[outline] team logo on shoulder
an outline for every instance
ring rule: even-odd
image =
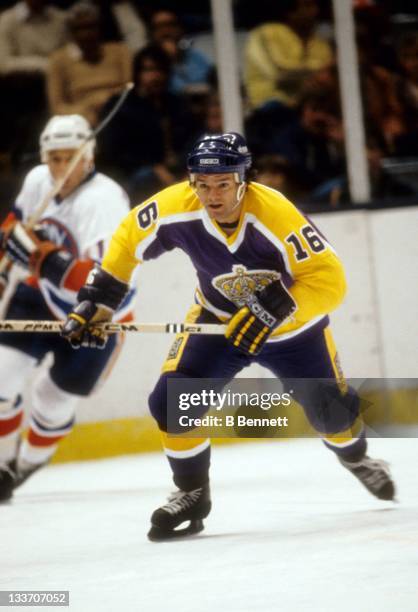
[[[272,282],[281,278],[280,273],[269,270],[248,270],[244,265],[234,265],[231,273],[220,275],[216,277],[212,280],[212,285],[225,297],[239,307],[244,306],[255,292],[263,289]]]

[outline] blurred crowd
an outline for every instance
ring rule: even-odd
[[[38,161],[38,135],[50,114],[83,114],[95,127],[109,113],[128,81],[135,84],[122,108],[98,138],[98,166],[124,185],[134,203],[185,176],[185,156],[193,141],[205,133],[219,133],[223,127],[214,55],[204,53],[195,43],[211,29],[209,0],[165,2],[154,0],[19,0],[0,2],[0,108],[3,126],[0,135],[0,185],[4,207],[9,205],[21,176]],[[239,48],[246,135],[255,157],[255,179],[281,191],[303,206],[320,205],[335,207],[350,204],[345,155],[345,146],[331,0],[258,0],[256,15],[246,0],[234,0],[235,26],[245,35]],[[418,190],[418,7],[413,0],[354,0],[355,27],[366,132],[367,154],[373,199],[392,201],[416,197]],[[408,174],[401,168],[414,169]]]

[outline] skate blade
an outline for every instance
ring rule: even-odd
[[[179,539],[191,536],[201,532],[204,528],[203,520],[197,520],[190,521],[190,523],[187,527],[180,529],[164,530],[153,525],[148,533],[148,539],[153,542],[170,541],[168,540]]]

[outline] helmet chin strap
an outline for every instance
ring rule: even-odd
[[[240,173],[234,173],[234,178],[237,185],[238,183],[237,194],[237,198],[236,202],[233,207],[232,206],[231,212],[233,211],[240,205],[246,190],[246,182],[242,180],[239,174]]]
[[[245,181],[241,181],[239,176],[236,172],[235,175],[234,173],[235,179],[238,184],[237,195],[237,201],[235,205],[233,206],[232,211],[236,209],[240,204],[244,196],[246,188],[246,183]]]

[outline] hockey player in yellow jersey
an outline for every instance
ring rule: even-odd
[[[227,323],[225,336],[179,334],[163,366],[161,376],[150,396],[150,409],[160,428],[164,448],[178,491],[151,516],[150,540],[158,540],[199,532],[211,507],[209,484],[210,445],[208,439],[170,437],[167,433],[167,382],[170,378],[231,380],[240,370],[255,361],[285,381],[291,380],[295,398],[303,407],[307,417],[326,445],[338,458],[373,494],[382,499],[394,499],[394,485],[384,462],[370,459],[366,453],[367,446],[356,394],[345,383],[330,330],[328,314],[340,305],[345,295],[346,285],[343,267],[333,248],[315,226],[281,193],[248,179],[251,157],[244,138],[235,132],[199,139],[188,157],[189,180],[169,187],[133,209],[115,232],[101,267],[97,267],[78,297],[79,303],[68,317],[63,333],[74,345],[105,344],[106,338],[93,323],[111,319],[115,302],[123,300],[132,274],[137,265],[175,248],[181,248],[191,259],[198,277],[195,301],[186,318],[187,323]],[[340,399],[332,410],[325,411],[319,378],[331,381]],[[191,523],[183,529],[176,529],[187,521]]]

